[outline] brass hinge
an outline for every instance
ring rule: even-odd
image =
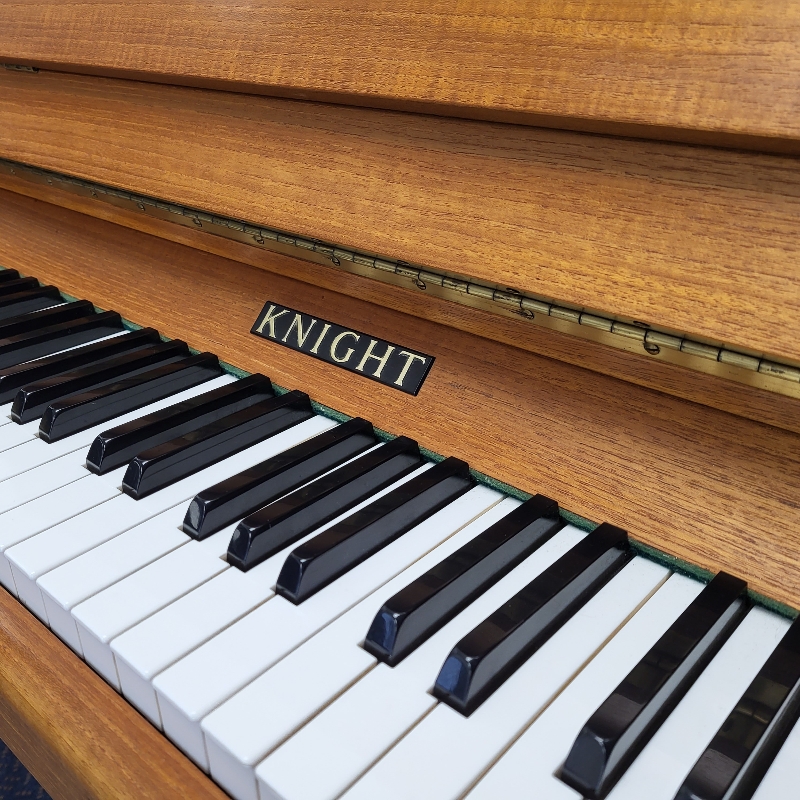
[[[706,341],[635,320],[615,318],[589,309],[573,307],[504,286],[488,285],[456,273],[447,273],[399,260],[394,260],[234,219],[10,161],[0,159],[0,171],[114,204],[234,240],[329,266],[403,287],[425,292],[450,301],[502,315],[526,319],[531,323],[628,351],[640,353],[684,367],[782,394],[800,398],[800,364],[769,358],[765,354],[734,349],[718,342]]]

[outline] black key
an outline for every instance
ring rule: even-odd
[[[123,480],[123,491],[135,499],[139,499],[159,489],[312,417],[314,413],[307,395],[301,392],[293,391],[278,397],[263,401],[139,454],[130,462]]]
[[[39,283],[37,279],[29,277],[24,278],[19,278],[15,280],[0,283],[0,297],[18,293],[39,287]]]
[[[33,288],[0,297],[0,320],[46,308],[55,304],[65,302],[56,286],[45,286],[43,287]]]
[[[242,521],[235,530],[229,546],[227,558],[228,562],[246,571],[392,484],[420,466],[422,462],[417,443],[405,437],[398,438],[366,454],[280,499]]]
[[[8,368],[23,368],[23,364],[33,359],[51,362],[50,356],[57,359],[85,349],[81,345],[123,330],[122,320],[117,312],[104,312],[48,327],[35,331],[0,340],[0,374],[5,375]],[[93,362],[87,355],[84,360],[75,359],[75,367]],[[78,348],[69,354],[54,356],[50,355],[69,348]],[[58,373],[43,371],[40,377]],[[21,388],[26,382],[22,381],[17,384],[17,388]],[[126,337],[115,337],[122,340]],[[0,387],[3,380],[0,376]],[[13,399],[12,395],[6,399]]]
[[[626,531],[604,522],[463,638],[448,655],[435,682],[432,694],[467,717],[532,655],[632,558]]]
[[[456,458],[448,458],[342,521],[302,544],[287,557],[277,581],[276,592],[297,605],[465,493],[475,485],[466,463]]]
[[[39,437],[49,443],[56,441],[187,389],[191,388],[222,374],[222,369],[216,356],[210,353],[203,353],[174,362],[160,365],[117,382],[65,398],[50,405],[44,413],[39,430]]]
[[[255,374],[189,399],[103,432],[93,441],[86,459],[86,468],[97,474],[104,474],[128,462],[140,452],[166,442],[256,403],[274,396],[271,382],[263,375]]]
[[[76,319],[86,317],[95,313],[93,304],[88,301],[82,300],[73,302],[65,303],[42,310],[22,313],[17,316],[10,317],[0,320],[0,340],[28,332],[36,331],[46,327]]]
[[[130,377],[145,371],[159,364],[170,363],[189,356],[188,346],[183,341],[176,340],[147,346],[102,362],[59,375],[39,380],[20,389],[13,402],[11,413],[12,419],[21,424],[41,416],[50,404],[75,394],[106,385],[125,377]]]
[[[725,573],[719,573],[705,588],[591,717],[579,734],[562,769],[561,780],[590,798],[602,798],[609,792],[743,618],[748,608],[745,582]]]
[[[123,353],[158,343],[160,339],[157,331],[150,328],[137,331],[47,357],[20,364],[0,370],[0,403],[12,400],[20,388],[40,380],[69,372],[82,367],[95,364]],[[118,318],[117,312],[108,312]],[[106,315],[99,314],[93,316],[101,317]]]
[[[800,618],[793,623],[690,772],[677,794],[675,800],[750,800],[787,737],[800,717]]]
[[[7,269],[3,268],[5,269],[0,269],[0,283],[3,283],[16,280],[20,278],[18,271],[14,269]]]
[[[183,530],[195,539],[203,539],[235,521],[240,520],[362,452],[376,443],[372,424],[363,419],[355,418],[295,446],[198,494],[191,502],[183,523]]]
[[[536,495],[463,546],[385,602],[369,628],[363,647],[378,659],[393,667],[460,612],[464,608],[563,528],[557,503],[541,495]]]

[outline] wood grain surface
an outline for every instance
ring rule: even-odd
[[[10,747],[54,800],[224,800],[227,796],[134,709],[4,589],[0,587],[0,738]]]
[[[419,0],[390,3],[380,0],[289,2],[134,0],[63,0],[34,3],[11,0],[0,3],[0,60],[80,72],[94,72],[295,97],[567,127],[716,142],[782,146],[800,139],[800,113],[796,102],[800,83],[800,4],[795,0],[647,0],[638,3],[615,0],[508,0],[489,4]]]
[[[70,292],[201,348],[249,371],[262,371],[282,386],[305,390],[316,400],[350,415],[363,415],[387,431],[409,435],[436,452],[466,459],[476,469],[527,491],[545,493],[576,514],[625,526],[635,538],[711,570],[726,569],[747,579],[753,589],[791,605],[800,606],[800,576],[797,555],[800,544],[800,439],[798,435],[712,409],[352,297],[206,253],[5,191],[0,192],[0,263],[38,275]],[[251,335],[250,328],[266,299],[435,355],[437,361],[416,398]]]
[[[466,275],[572,304],[789,359],[800,360],[800,162],[796,158],[620,139],[515,126],[299,102],[110,79],[41,73],[25,74],[0,71],[0,156],[323,240]]]
[[[800,406],[797,400],[714,376],[685,369],[642,353],[638,354],[603,346],[520,320],[492,314],[477,308],[469,308],[429,295],[421,296],[419,290],[406,289],[295,258],[279,258],[257,247],[223,238],[193,227],[188,227],[69,192],[59,188],[0,173],[0,187],[188,246],[386,307],[572,364],[597,372],[764,423],[800,433]]]

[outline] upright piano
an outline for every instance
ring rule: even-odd
[[[223,798],[258,800],[557,798],[771,800],[798,797],[800,770],[800,463],[800,4],[795,0],[676,2],[338,2],[1,1],[0,6],[0,613],[0,736],[54,798]]]

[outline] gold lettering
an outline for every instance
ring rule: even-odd
[[[330,351],[331,358],[336,362],[341,363],[347,362],[355,350],[349,347],[344,357],[338,357],[336,354],[336,348],[341,340],[347,337],[351,337],[356,341],[360,340],[360,336],[351,331],[345,331],[335,337],[331,344]]]
[[[408,351],[403,350],[398,354],[401,356],[406,356],[406,362],[397,379],[394,381],[395,385],[402,386],[404,380],[410,367],[415,360],[419,360],[424,364],[426,359],[422,356],[408,352]]]
[[[317,320],[312,318],[311,322],[305,332],[302,330],[302,316],[297,312],[294,319],[282,340],[285,344],[294,327],[297,327],[297,333],[298,347],[302,348],[302,347],[310,332]]]
[[[379,362],[377,368],[373,374],[373,377],[380,378],[381,373],[389,357],[395,348],[393,345],[387,345],[387,348],[383,356],[378,356],[373,354],[373,347],[378,344],[377,340],[372,339],[364,355],[356,369],[363,372],[365,365],[369,359],[374,359]]]
[[[270,338],[276,338],[275,329],[274,325],[276,320],[285,313],[289,313],[287,309],[285,309],[274,315],[275,306],[271,304],[261,323],[256,330],[257,333],[263,333],[264,326],[268,324],[269,326],[269,332],[268,334]]]
[[[325,323],[322,331],[314,346],[309,352],[313,354],[318,354],[318,349],[326,335],[329,330],[330,330],[331,326],[329,323]]]

